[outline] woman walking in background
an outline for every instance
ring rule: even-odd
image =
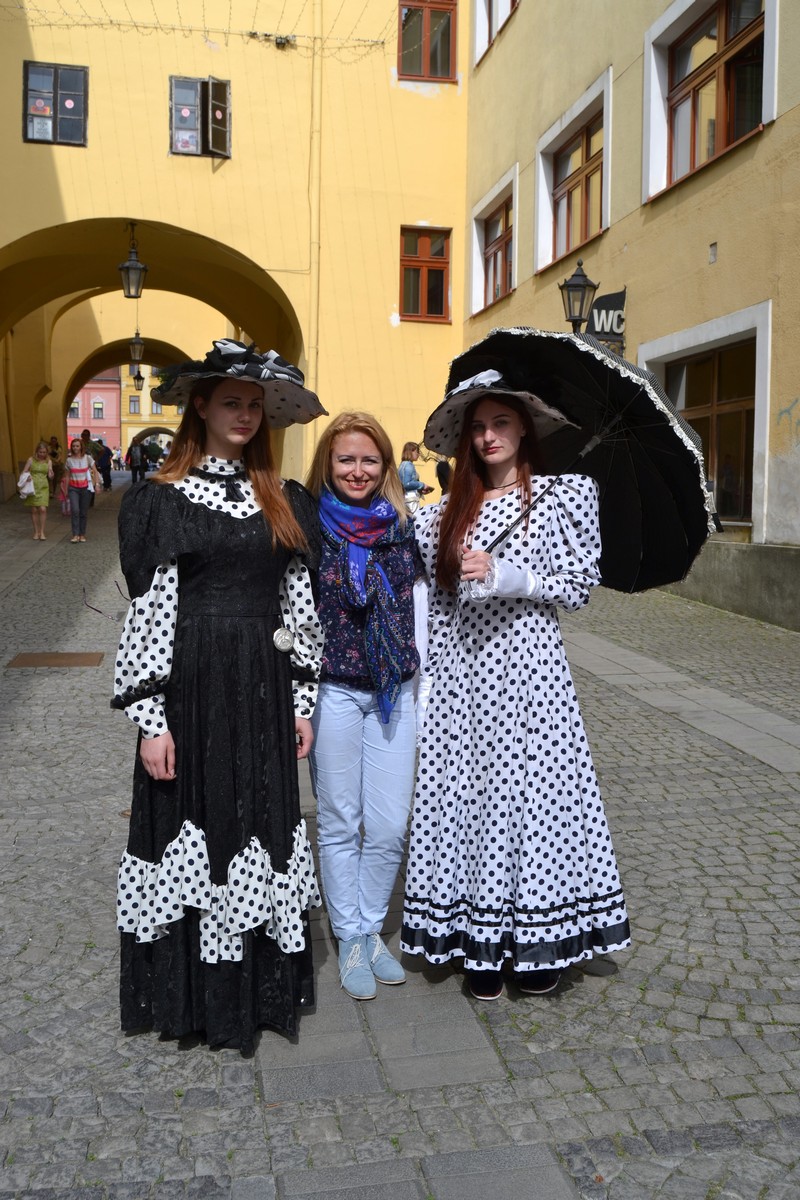
[[[319,609],[325,640],[319,700],[313,719],[315,736],[311,759],[318,814],[318,843],[323,888],[333,933],[337,939],[341,985],[354,999],[367,1000],[376,996],[376,983],[403,984],[406,974],[380,937],[402,857],[412,790],[415,755],[413,678],[419,662],[414,643],[413,587],[417,561],[412,521],[408,520],[389,437],[375,418],[367,413],[345,412],[333,420],[320,438],[308,479],[309,490],[318,498],[322,538]]]
[[[573,611],[585,605],[599,580],[598,485],[584,474],[538,475],[535,422],[549,413],[536,395],[509,390],[499,376],[492,387],[466,380],[427,422],[426,445],[456,459],[450,492],[441,502],[425,509],[417,522],[420,551],[431,581],[427,674],[419,689],[430,692],[421,732],[420,760],[409,857],[401,947],[436,964],[462,958],[473,997],[496,1000],[503,990],[502,967],[507,960],[520,991],[538,995],[555,989],[566,966],[629,945],[629,926],[611,840],[559,628],[558,609]],[[509,528],[535,498],[542,497],[525,520]],[[494,554],[481,549],[503,534]]]
[[[37,445],[32,456],[28,460],[23,468],[23,474],[29,471],[34,488],[33,494],[27,497],[24,502],[31,512],[33,528],[33,540],[46,540],[45,531],[47,509],[50,498],[50,482],[53,478],[53,471],[47,443],[42,440]]]
[[[61,445],[58,440],[57,436],[53,435],[49,440],[48,448],[48,452],[53,471],[53,475],[50,484],[50,495],[52,499],[60,490],[60,484],[64,471],[64,463]]]
[[[406,508],[413,514],[417,512],[420,506],[421,496],[432,493],[433,489],[425,484],[420,480],[414,463],[418,460],[420,449],[418,444],[414,442],[406,442],[403,448],[398,471],[400,481],[404,494]]]
[[[178,366],[154,394],[162,403],[186,405],[169,458],[151,482],[140,482],[125,495],[120,512],[120,557],[132,599],[118,656],[114,703],[140,728],[128,846],[119,869],[118,926],[121,932],[121,1021],[124,1031],[150,1026],[167,1038],[202,1033],[211,1047],[232,1047],[249,1054],[260,1026],[294,1037],[300,1011],[315,1003],[308,910],[320,903],[306,827],[300,813],[297,759],[308,755],[322,640],[311,587],[320,556],[316,504],[299,483],[280,480],[273,463],[268,429],[308,422],[324,411],[315,395],[304,388],[302,373],[273,352],[262,355],[239,342],[223,340],[201,361]]]
[[[99,485],[99,478],[93,457],[85,450],[81,438],[73,438],[70,445],[70,452],[65,463],[65,475],[69,497],[72,528],[72,543],[84,543],[86,539],[87,518],[92,495]]]

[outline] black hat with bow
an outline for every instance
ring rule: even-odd
[[[191,361],[169,368],[163,373],[160,385],[151,391],[151,396],[162,404],[179,405],[187,403],[197,381],[210,378],[232,378],[259,385],[264,395],[264,419],[271,428],[280,429],[296,423],[305,424],[326,413],[317,396],[304,386],[304,374],[272,349],[263,354],[255,352],[255,343],[247,344],[229,339],[221,339],[214,342],[204,361]]]

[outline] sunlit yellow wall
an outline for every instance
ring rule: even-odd
[[[119,289],[116,264],[127,256],[128,220],[136,220],[140,256],[150,267],[145,289],[168,291],[172,301],[169,332],[140,321],[142,334],[200,356],[208,347],[208,330],[194,322],[191,295],[219,313],[219,335],[239,329],[300,362],[331,414],[349,406],[370,407],[384,419],[398,451],[405,439],[421,437],[425,414],[438,401],[448,362],[460,347],[463,326],[462,281],[466,123],[467,11],[463,5],[459,33],[459,84],[403,84],[396,78],[398,6],[394,0],[313,0],[297,7],[278,0],[212,0],[178,7],[164,0],[141,6],[114,0],[60,0],[57,22],[31,3],[1,13],[0,102],[8,115],[0,130],[6,186],[0,199],[0,290],[0,336],[4,335],[0,363],[0,474],[7,475],[41,430],[37,408],[45,395],[48,430],[70,399],[57,390],[96,347],[118,337],[118,313],[86,311],[83,331],[68,339],[67,361],[50,362],[66,297]],[[89,67],[88,146],[25,144],[20,133],[23,60]],[[400,226],[425,222],[453,229],[452,324],[412,324],[398,321]],[[232,157],[228,160],[169,153],[169,76],[230,79],[232,96]],[[288,432],[283,443],[284,469],[303,474],[317,435],[311,430]],[[270,33],[294,37],[282,50]],[[31,325],[21,345],[17,329]]]
[[[522,2],[469,79],[467,213],[513,164],[519,163],[519,187],[515,226],[518,249],[516,291],[482,312],[465,318],[463,343],[470,344],[495,327],[519,324],[567,329],[557,285],[573,272],[578,256],[602,294],[627,288],[626,357],[636,361],[640,346],[756,305],[771,303],[766,453],[754,463],[763,485],[767,511],[760,537],[768,541],[800,543],[800,401],[789,417],[786,411],[800,395],[800,275],[796,267],[800,219],[800,4],[779,4],[777,117],[759,134],[646,204],[642,200],[644,34],[669,5],[663,0],[542,0]],[[534,266],[535,157],[538,140],[610,66],[612,75],[611,136],[606,148],[605,168],[611,171],[611,221],[602,235],[535,275]],[[465,268],[465,306],[470,293],[470,267]],[[469,216],[463,236],[471,234]]]

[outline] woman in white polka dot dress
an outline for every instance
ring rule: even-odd
[[[121,932],[121,1016],[123,1030],[153,1028],[167,1037],[202,1034],[209,1044],[251,1052],[259,1026],[295,1035],[298,1010],[314,1003],[308,909],[320,903],[307,831],[299,809],[297,759],[308,755],[322,642],[311,586],[320,555],[315,502],[298,482],[280,480],[272,464],[268,428],[309,420],[324,411],[297,369],[274,354],[259,355],[239,342],[217,342],[203,363],[184,364],[154,393],[163,402],[187,405],[166,464],[153,480],[132,486],[120,512],[120,556],[132,599],[117,660],[114,701],[140,729],[129,839],[119,870],[118,925]]]
[[[436,452],[457,457],[451,490],[441,503],[424,509],[417,521],[418,544],[430,578],[429,645],[421,695],[421,747],[409,855],[401,947],[436,964],[461,958],[473,996],[489,1001],[503,994],[502,966],[509,961],[517,988],[536,995],[555,989],[566,966],[629,945],[630,933],[621,885],[598,786],[559,629],[557,611],[582,608],[599,579],[598,492],[593,479],[573,473],[554,478],[537,474],[536,421],[555,416],[537,397],[508,389],[498,375],[490,387],[469,380],[453,391],[428,422],[425,443]],[[550,485],[554,486],[490,556],[483,549]]]

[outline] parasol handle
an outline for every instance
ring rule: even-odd
[[[517,527],[530,513],[537,503],[545,497],[554,487],[563,472],[560,472],[544,490],[521,512],[519,516],[486,547],[484,552],[489,554],[514,531]],[[622,412],[615,415],[602,430],[597,433],[589,440],[576,457],[572,465],[576,465],[585,457],[603,440],[622,417]]]
[[[555,476],[551,482],[519,515],[516,519],[491,542],[485,549],[485,553],[491,554],[495,548],[509,536],[513,531],[530,513],[537,503],[547,495],[555,486],[560,476]]]
[[[579,462],[585,457],[598,445],[605,439],[616,424],[621,420],[623,414],[621,410],[597,433],[591,438],[579,453],[575,461]]]

